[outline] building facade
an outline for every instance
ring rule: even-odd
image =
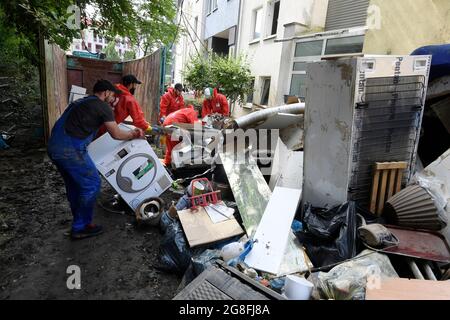
[[[68,51],[71,55],[74,51],[78,51],[97,54],[102,52],[110,42],[109,40],[96,33],[93,29],[86,29],[81,31],[82,37],[81,39],[74,39]],[[134,51],[138,56],[139,54],[135,49],[127,38],[116,37],[113,41],[115,42],[115,49],[122,60],[124,58],[125,52],[130,51]]]
[[[247,56],[254,79],[254,92],[246,98],[247,103],[240,108],[235,108],[235,116],[249,112],[251,105],[259,105],[271,107],[284,104],[289,96],[296,96],[301,100],[305,100],[307,63],[328,58],[369,54],[410,54],[414,49],[426,45],[450,43],[450,1],[444,0],[254,0],[185,0],[185,4],[201,7],[191,17],[191,21],[197,21],[200,42],[197,51],[210,50],[224,54],[233,55],[243,54]],[[192,40],[185,36],[184,48],[180,50],[176,60],[181,60],[184,67],[192,53]]]
[[[180,35],[179,39],[172,49],[172,73],[173,83],[184,83],[182,72],[192,56],[205,51],[206,45],[203,36],[205,28],[205,13],[206,3],[202,0],[185,0],[179,2],[177,22],[184,31]]]

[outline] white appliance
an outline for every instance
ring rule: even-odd
[[[404,177],[403,185],[409,181],[415,168],[416,156],[425,101],[431,60],[431,56],[366,56],[364,57],[324,61],[309,64],[307,72],[307,88],[305,118],[304,169],[303,201],[319,207],[334,206],[352,199],[364,207],[368,207],[373,174],[374,162],[406,161],[409,165]]]
[[[170,187],[173,181],[151,147],[145,139],[137,139],[129,141],[122,141],[113,139],[108,132],[91,143],[88,147],[88,152],[100,173],[120,195],[130,207],[134,210],[145,200],[151,197],[156,197],[160,195]],[[134,127],[121,124],[118,126],[123,130],[133,130]]]

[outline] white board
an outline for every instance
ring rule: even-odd
[[[274,274],[278,274],[286,251],[286,247],[292,222],[300,200],[301,190],[279,187],[275,187],[274,191],[264,212],[264,214],[257,228],[254,238],[255,242],[252,249],[244,261],[252,268]]]
[[[278,141],[272,165],[272,170],[269,187],[273,192],[275,186],[297,189],[301,189],[303,180],[303,151],[291,151],[286,146],[279,138]]]

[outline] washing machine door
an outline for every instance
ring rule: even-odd
[[[116,180],[118,187],[126,193],[138,193],[148,188],[154,182],[157,175],[157,162],[158,160],[145,153],[138,153],[132,155],[124,160],[119,167],[117,171]]]

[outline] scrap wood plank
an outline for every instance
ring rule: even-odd
[[[377,162],[374,167],[374,171],[370,202],[370,211],[375,214],[380,215],[383,211],[385,203],[390,197],[400,191],[402,182],[403,172],[408,166],[407,162]]]
[[[276,187],[268,203],[254,237],[255,242],[253,248],[247,256],[245,262],[251,267],[256,269],[274,274],[278,274],[285,254],[291,224],[297,209],[302,190],[279,187]]]
[[[179,211],[178,215],[190,247],[193,247],[205,244],[213,243],[222,240],[243,234],[244,232],[235,218],[234,218],[218,223],[214,224],[207,213],[205,209],[200,207],[198,210],[187,210]]]
[[[366,290],[366,300],[450,300],[450,281],[440,281],[422,280],[398,278],[391,278],[387,279],[381,280],[379,288],[375,288],[368,286]]]

